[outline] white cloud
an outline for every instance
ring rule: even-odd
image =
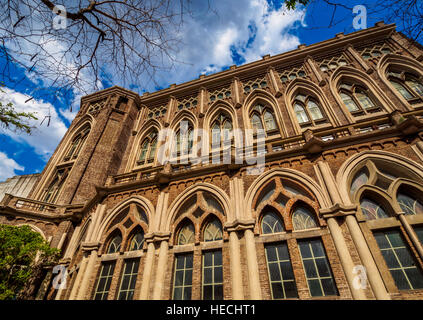
[[[18,174],[14,170],[23,171],[24,167],[19,165],[15,160],[8,158],[8,156],[4,153],[0,151],[0,182],[6,180],[6,179],[16,175]]]
[[[8,88],[3,88],[4,93],[0,94],[0,101],[3,103],[11,102],[17,111],[30,112],[35,113],[38,120],[31,120],[29,125],[36,126],[31,135],[29,135],[22,133],[15,133],[5,129],[2,133],[7,135],[17,142],[20,143],[26,143],[34,148],[35,152],[45,160],[49,158],[66,132],[67,128],[63,122],[59,117],[55,109],[52,105],[41,100],[33,99],[27,102],[26,101],[31,97]],[[50,115],[50,125],[47,127],[48,118],[45,117]]]
[[[284,5],[277,10],[268,4],[267,0],[239,0],[235,2],[224,0],[216,0],[211,3],[212,10],[207,10],[204,6],[207,6],[207,2],[201,2],[203,7],[194,7],[193,11],[198,13],[186,20],[184,27],[180,32],[183,43],[175,59],[191,64],[188,66],[184,64],[176,66],[174,71],[161,76],[160,82],[165,86],[171,83],[180,83],[197,78],[200,74],[217,72],[226,67],[234,64],[238,61],[232,56],[234,52],[246,63],[255,61],[267,54],[273,55],[295,49],[300,43],[300,39],[295,35],[295,31],[299,25],[304,25],[305,10],[287,11]]]

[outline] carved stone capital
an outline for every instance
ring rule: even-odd
[[[239,220],[237,219],[233,221],[225,224],[225,226],[224,226],[227,231],[228,232],[239,231],[243,231],[249,229],[254,229],[255,224],[255,220],[253,219]]]
[[[100,243],[98,242],[84,242],[81,244],[81,248],[83,252],[88,252],[88,253],[94,250],[98,250],[100,246]]]
[[[338,203],[336,203],[336,204],[329,208],[321,209],[319,211],[320,215],[325,219],[331,218],[333,217],[337,217],[356,214],[357,209],[357,205],[346,205]]]
[[[145,241],[148,243],[154,243],[164,241],[169,241],[171,234],[170,232],[153,232],[145,235]]]

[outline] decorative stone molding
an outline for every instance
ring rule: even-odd
[[[317,137],[315,137],[312,130],[308,128],[303,134],[303,136],[306,142],[303,147],[307,151],[312,154],[321,152],[325,143],[321,138]]]
[[[395,111],[391,113],[390,117],[392,122],[401,133],[405,135],[409,135],[414,134],[420,131],[420,130],[423,126],[423,123],[413,115],[411,115],[406,118],[402,115],[400,111],[396,110]]]
[[[98,250],[100,246],[100,242],[83,242],[81,245],[81,247],[82,251],[86,252],[90,252],[94,250]]]
[[[249,230],[247,229],[253,230],[255,226],[255,219],[250,219],[244,220],[236,219],[232,222],[228,223],[227,222],[224,226],[227,232],[240,231]]]
[[[321,209],[319,210],[319,214],[325,219],[331,218],[334,217],[338,217],[350,215],[354,215],[357,211],[357,205],[347,205],[339,203],[337,203],[332,206],[333,207]]]
[[[163,241],[169,241],[169,240],[171,236],[171,232],[153,232],[145,235],[145,241],[148,243],[155,243]]]

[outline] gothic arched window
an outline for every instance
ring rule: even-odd
[[[320,105],[319,104],[318,100],[311,96],[302,94],[297,94],[294,100],[293,105],[293,109],[297,119],[298,123],[302,126],[317,125],[321,123],[327,122],[326,116],[324,114]]]
[[[149,133],[147,137],[145,138],[141,144],[141,148],[138,163],[140,165],[142,165],[154,162],[156,150],[157,148],[157,141],[158,137],[157,132],[158,131],[154,130],[153,131]]]
[[[407,215],[412,215],[423,214],[423,206],[422,202],[415,198],[413,194],[403,192],[403,190],[401,190],[397,195],[397,200],[400,207],[404,212]]]
[[[133,236],[130,243],[129,250],[130,251],[140,250],[143,248],[144,240],[144,233],[142,230],[138,230]]]
[[[345,82],[343,82],[339,88],[339,93],[342,100],[345,105],[350,112],[354,115],[361,115],[381,110],[374,101],[369,90],[362,86]]]
[[[122,238],[120,234],[118,234],[113,237],[109,244],[107,251],[108,254],[115,253],[120,251],[121,244],[122,242]]]
[[[411,103],[415,102],[414,100],[420,101],[423,96],[423,82],[422,77],[419,77],[414,74],[409,73],[404,71],[400,71],[389,69],[387,73],[387,77],[390,82],[395,89],[401,94],[401,96]]]
[[[318,227],[318,226],[314,218],[312,213],[309,209],[302,205],[296,207],[292,215],[292,222],[294,230],[304,230]]]
[[[232,141],[232,135],[233,127],[232,122],[230,117],[223,113],[220,113],[212,123],[211,130],[212,143],[212,147],[220,148],[222,146],[230,145]]]
[[[265,131],[266,136],[276,134],[278,129],[273,111],[271,109],[260,104],[256,104],[250,115],[251,124],[254,131],[263,130]]]
[[[284,230],[284,228],[283,223],[280,217],[275,213],[271,211],[270,211],[263,213],[263,217],[261,223],[261,229],[263,234],[271,234],[281,232],[285,231]]]
[[[208,222],[204,230],[204,241],[214,241],[221,240],[222,238],[222,226],[220,222],[217,218],[213,218],[212,220]]]
[[[189,223],[185,223],[181,228],[178,234],[177,243],[179,245],[183,245],[187,244],[194,243],[195,239],[195,235],[194,228],[193,224],[190,222]]]
[[[364,197],[360,202],[360,206],[363,213],[363,214],[367,220],[371,220],[384,218],[388,218],[389,216],[386,212],[386,210],[378,203],[366,197]]]
[[[85,142],[90,131],[90,126],[86,126],[80,131],[72,141],[72,142],[63,160],[68,161],[77,158]]]
[[[183,130],[179,129],[176,133],[176,137],[175,150],[177,155],[186,155],[191,153],[194,141],[194,131],[193,126],[189,123],[187,128]]]

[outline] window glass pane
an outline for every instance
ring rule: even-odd
[[[390,80],[390,81],[393,86],[404,98],[408,100],[413,98],[413,97],[403,85],[396,81],[394,81]]]
[[[202,278],[202,295],[203,299],[208,300],[219,300],[223,299],[223,277],[222,256],[222,252],[219,250],[215,251],[207,251],[203,253]]]
[[[147,140],[146,139],[142,145],[139,159],[140,162],[144,162],[146,158],[149,146],[149,141]]]
[[[368,170],[365,166],[364,168],[359,171],[355,176],[352,181],[352,183],[350,189],[350,194],[353,195],[356,190],[363,185],[367,183],[369,177]]]
[[[262,233],[265,234],[269,234],[274,233],[283,232],[284,230],[283,224],[279,216],[273,212],[269,212],[265,213],[262,219]]]
[[[414,228],[417,235],[421,243],[423,244],[423,227],[416,227]]]
[[[264,114],[264,118],[265,126],[266,131],[276,129],[276,126],[275,121],[273,116],[270,112],[266,111]]]
[[[421,202],[413,197],[412,195],[399,192],[397,196],[397,200],[401,208],[404,212],[405,214],[410,215],[422,214],[423,212],[423,206]]]
[[[204,231],[204,241],[214,241],[221,240],[222,238],[222,227],[220,221],[216,218],[213,219],[213,220],[208,223]]]
[[[293,297],[297,297],[297,293],[293,271],[288,251],[287,243],[279,243],[277,244],[269,244],[265,245],[269,279],[272,291],[272,299],[281,299]]]
[[[323,118],[323,115],[319,107],[314,101],[310,100],[307,105],[308,107],[308,109],[313,120],[318,120]]]
[[[178,245],[183,245],[187,244],[194,243],[195,238],[194,235],[194,227],[192,223],[188,223],[180,229],[178,236],[178,242],[177,240]]]
[[[316,221],[315,221],[312,213],[308,209],[303,206],[298,206],[295,210],[292,216],[292,221],[294,229],[295,230],[303,230],[318,227]]]
[[[107,253],[115,253],[119,251],[121,246],[122,238],[120,235],[118,235],[114,237],[110,243],[109,246]]]
[[[256,130],[263,129],[263,126],[261,120],[259,116],[255,114],[254,113],[251,119],[253,129]]]
[[[421,96],[423,96],[423,86],[420,82],[415,79],[411,78],[407,78],[407,79],[405,82],[407,85],[415,91],[415,93]]]
[[[303,265],[308,283],[310,293],[312,297],[317,296],[337,295],[338,294],[328,260],[321,239],[307,239],[305,240],[299,240],[298,243],[300,247],[300,251]]]
[[[111,282],[113,275],[115,264],[114,260],[113,262],[106,262],[102,263],[99,279],[98,279],[96,291],[94,297],[95,300],[107,300]]]
[[[144,236],[143,232],[140,231],[135,234],[132,239],[131,242],[129,250],[132,251],[137,250],[141,250],[143,246],[144,242]]]
[[[423,288],[423,273],[414,256],[401,234],[399,230],[392,229],[394,230],[388,230],[375,232],[374,235],[389,270],[399,290],[419,289]]]
[[[299,104],[295,104],[294,109],[294,111],[296,115],[297,119],[300,124],[303,123],[305,123],[309,121],[308,117],[303,107]]]
[[[184,254],[176,255],[175,258],[174,281],[173,284],[173,300],[191,300],[192,275],[193,270],[192,266],[193,254],[189,253],[190,254]]]
[[[341,98],[347,108],[350,112],[358,111],[359,109],[357,105],[354,101],[351,96],[345,93],[340,93]]]
[[[132,300],[133,294],[135,288],[135,284],[138,272],[139,264],[139,259],[132,259],[128,260],[125,260],[122,277],[121,283],[118,295],[119,300]]]
[[[363,198],[360,203],[361,209],[366,219],[369,220],[380,219],[389,217],[388,215],[382,207],[374,201],[367,198]]]
[[[366,92],[365,92],[361,90],[357,90],[356,95],[356,96],[360,103],[363,109],[366,109],[375,107],[374,103],[373,102],[369,97]]]

